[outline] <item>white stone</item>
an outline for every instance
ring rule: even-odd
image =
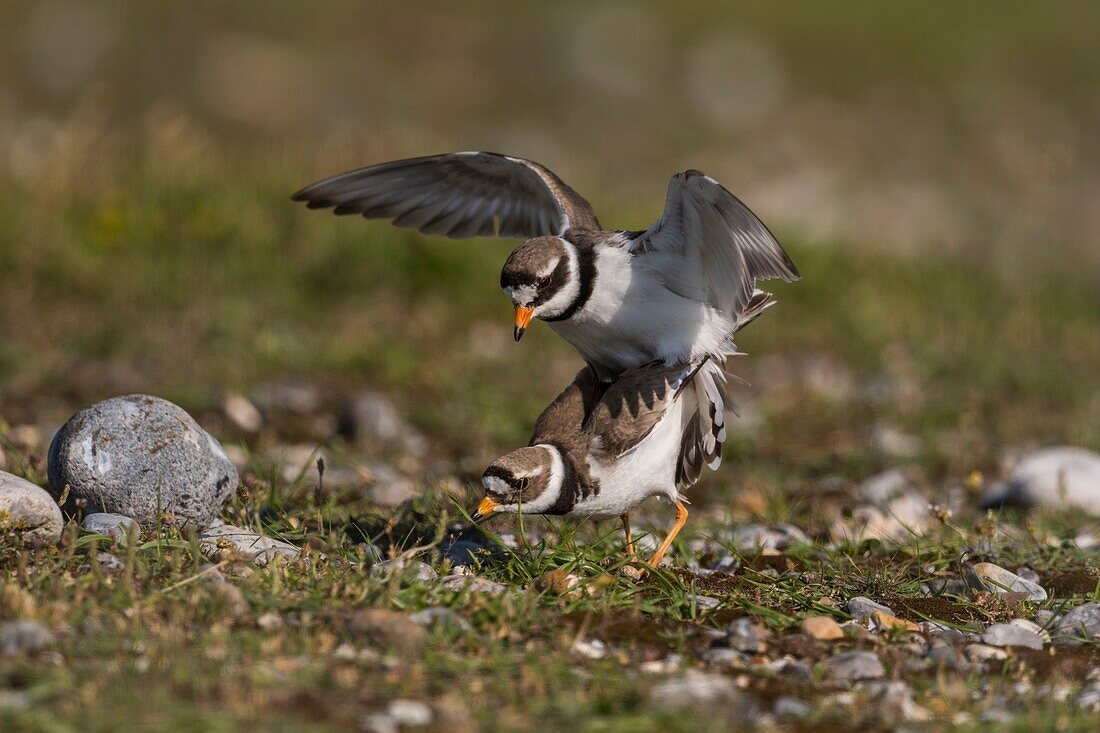
[[[289,543],[259,534],[253,531],[226,524],[210,527],[200,534],[200,547],[207,553],[211,555],[218,553],[221,549],[226,548],[242,553],[257,565],[265,565],[276,557],[294,558],[300,556],[300,549]]]
[[[1040,650],[1043,648],[1043,641],[1039,634],[1031,630],[1010,624],[995,624],[986,629],[982,635],[982,641],[986,644],[999,647],[1012,647],[1017,646]]]
[[[96,512],[85,515],[81,526],[88,531],[109,536],[118,543],[127,541],[132,531],[134,539],[139,538],[141,533],[140,526],[132,518],[117,514]]]
[[[0,528],[15,530],[30,541],[45,544],[56,544],[60,539],[64,522],[59,507],[51,495],[45,490],[26,480],[0,470]]]
[[[992,563],[985,562],[974,565],[968,572],[966,578],[967,584],[976,590],[998,593],[1025,593],[1031,600],[1040,601],[1045,601],[1048,597],[1046,590],[1037,584],[1021,578],[1010,571]]]
[[[991,506],[1006,503],[1028,506],[1042,506],[1058,508],[1073,507],[1095,515],[1100,515],[1100,455],[1081,448],[1063,446],[1040,450],[1025,457],[1017,465],[1008,482],[994,488],[984,498],[984,503]]]
[[[504,585],[478,576],[456,574],[442,578],[440,582],[442,586],[449,590],[458,591],[467,591],[475,593],[485,593],[496,594],[503,593],[506,589]]]
[[[371,577],[380,578],[388,577],[393,574],[410,575],[417,580],[426,581],[436,580],[438,573],[427,563],[400,558],[380,562],[373,565],[370,570]]]
[[[401,726],[416,727],[424,727],[431,724],[434,716],[431,707],[420,701],[404,699],[391,700],[386,713]]]

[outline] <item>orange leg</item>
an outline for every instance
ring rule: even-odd
[[[688,512],[684,505],[677,499],[675,503],[677,511],[675,520],[671,529],[654,554],[646,563],[651,567],[656,567],[674,540],[686,523],[688,518]]]
[[[624,513],[620,517],[624,531],[627,551],[633,560],[636,554],[632,539],[631,529],[630,527],[628,515]]]

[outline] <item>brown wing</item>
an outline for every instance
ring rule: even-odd
[[[352,171],[309,185],[292,195],[293,200],[306,202],[309,208],[332,208],[337,215],[360,214],[367,218],[390,219],[394,225],[452,238],[495,236],[519,238],[562,234],[569,229],[598,230],[600,225],[589,203],[544,166],[527,160],[489,152],[464,152],[398,160]]]
[[[604,388],[592,368],[587,366],[579,372],[574,380],[539,416],[536,421],[533,434],[529,446],[541,443],[554,443],[569,446],[582,445],[586,440],[584,433],[585,422],[604,392]]]
[[[612,457],[620,456],[633,448],[647,437],[697,371],[699,364],[681,364],[669,367],[659,362],[627,371],[609,387],[592,412],[587,425],[589,434],[600,451]]]

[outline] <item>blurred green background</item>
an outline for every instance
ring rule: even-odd
[[[386,391],[430,438],[436,454],[473,473],[496,453],[525,440],[534,417],[579,366],[579,359],[543,326],[513,345],[509,304],[496,287],[499,268],[513,242],[429,239],[379,223],[308,212],[288,200],[298,186],[349,168],[414,155],[474,148],[506,152],[542,161],[592,200],[606,225],[640,229],[658,217],[671,173],[699,167],[739,194],[777,233],[804,274],[803,282],[775,288],[781,302],[739,344],[751,355],[731,366],[751,381],[723,471],[707,487],[799,485],[836,473],[855,479],[884,464],[917,460],[939,477],[997,470],[1006,453],[1060,441],[1100,448],[1100,87],[1099,6],[1093,3],[816,3],[438,2],[418,3],[8,0],[0,11],[0,414],[10,423],[60,424],[75,407],[115,394],[147,390],[213,416],[226,389],[248,393],[269,379],[304,379],[338,393],[368,386]]]

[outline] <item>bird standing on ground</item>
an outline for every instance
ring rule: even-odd
[[[499,512],[581,516],[598,518],[621,517],[628,551],[634,555],[628,513],[650,496],[666,496],[678,510],[673,527],[646,563],[655,568],[689,517],[681,491],[696,483],[702,470],[700,437],[693,428],[699,408],[697,392],[690,388],[706,361],[668,366],[659,362],[628,370],[608,386],[589,365],[575,379],[539,416],[529,445],[497,458],[484,472],[482,481],[486,494],[477,509],[477,519]],[[754,299],[740,320],[746,324],[771,305],[770,295],[764,294]]]
[[[702,364],[691,383],[697,408],[684,428],[696,433],[704,461],[714,469],[720,461],[726,407],[724,361],[736,352],[731,338],[757,294],[756,281],[775,277],[790,282],[799,278],[797,269],[763,223],[736,197],[712,179],[693,169],[677,173],[670,180],[663,216],[645,230],[603,230],[589,203],[547,168],[529,160],[487,152],[463,152],[401,160],[359,169],[315,183],[295,193],[292,199],[306,202],[310,208],[333,208],[336,214],[390,219],[395,225],[453,238],[492,236],[527,238],[507,257],[499,284],[515,306],[514,337],[518,341],[534,317],[545,321],[577,350],[602,383],[615,380],[623,371],[657,361],[669,365],[691,363]]]

